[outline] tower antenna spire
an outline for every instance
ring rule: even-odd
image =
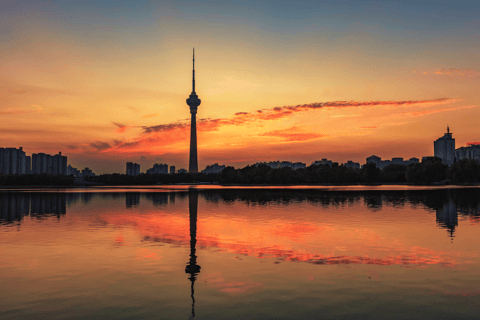
[[[193,65],[192,80],[192,92],[195,92],[195,69],[194,65],[195,61],[194,55],[195,51],[194,53],[194,47],[193,49]]]

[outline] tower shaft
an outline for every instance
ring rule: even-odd
[[[190,149],[189,168],[189,172],[192,173],[198,173],[198,166],[197,147],[196,126],[196,113],[192,113],[191,116],[191,126],[190,145]]]

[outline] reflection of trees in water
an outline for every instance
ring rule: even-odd
[[[310,190],[267,190],[255,189],[245,190],[241,189],[219,190],[203,190],[202,194],[207,202],[217,202],[221,200],[226,203],[232,203],[236,201],[240,201],[250,205],[288,204],[301,203],[308,203],[321,206],[325,208],[351,206],[363,202],[368,209],[376,211],[386,207],[402,208],[408,205],[436,211],[436,219],[437,225],[448,230],[452,238],[458,222],[458,214],[470,216],[471,220],[480,222],[480,188],[468,188],[466,189],[454,189],[402,191],[334,191]]]

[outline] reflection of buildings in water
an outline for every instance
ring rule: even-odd
[[[129,209],[133,207],[134,206],[138,206],[140,202],[140,193],[138,192],[126,192],[125,194],[126,204],[126,208]]]
[[[81,199],[83,204],[87,204],[90,203],[95,194],[90,192],[84,192],[86,193],[81,193]]]
[[[61,214],[66,214],[66,194],[62,193],[57,194],[32,194],[31,199],[31,216],[38,216],[50,214],[60,215]]]
[[[442,208],[436,210],[436,220],[438,225],[449,230],[450,234],[452,238],[455,231],[455,227],[458,226],[458,215],[457,208],[455,204],[451,199],[448,203],[444,204]]]
[[[27,193],[13,193],[9,194],[2,194],[0,197],[0,220],[11,221],[15,220],[20,221],[25,216],[40,217],[46,215],[55,215],[58,217],[61,215],[66,214],[66,209],[67,197],[65,193],[60,193],[56,194],[50,193],[35,193],[31,194]]]
[[[191,189],[189,192],[189,211],[190,233],[190,259],[185,269],[186,273],[190,274],[191,287],[192,309],[192,313],[189,319],[193,319],[195,317],[194,306],[195,302],[194,295],[194,284],[197,275],[200,271],[201,267],[197,265],[196,258],[196,234],[197,216],[198,198],[198,194],[197,190]]]
[[[175,192],[170,192],[169,194],[169,198],[170,204],[175,204],[175,200],[176,194]]]
[[[26,194],[2,194],[0,197],[0,220],[11,221],[20,221],[24,216],[29,214],[30,204],[30,195]]]
[[[164,205],[168,204],[168,193],[148,193],[146,194],[145,195],[146,199],[152,201],[153,205],[156,206]]]

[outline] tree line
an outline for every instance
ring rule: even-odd
[[[440,158],[433,157],[421,163],[405,165],[391,164],[382,169],[377,168],[374,163],[368,163],[360,169],[347,167],[335,163],[331,166],[324,164],[293,170],[287,167],[274,169],[264,164],[247,166],[243,168],[226,167],[221,174],[210,174],[206,175],[201,173],[191,174],[158,174],[131,176],[123,174],[105,174],[84,179],[91,184],[108,185],[145,185],[168,184],[188,184],[204,182],[223,184],[270,185],[319,184],[367,184],[400,183],[427,185],[440,182],[454,184],[473,183],[480,182],[480,163],[474,160],[464,159],[457,161],[450,167],[442,163]],[[42,174],[16,175],[4,175],[0,173],[0,185],[7,186],[49,186],[74,186],[74,176]]]

